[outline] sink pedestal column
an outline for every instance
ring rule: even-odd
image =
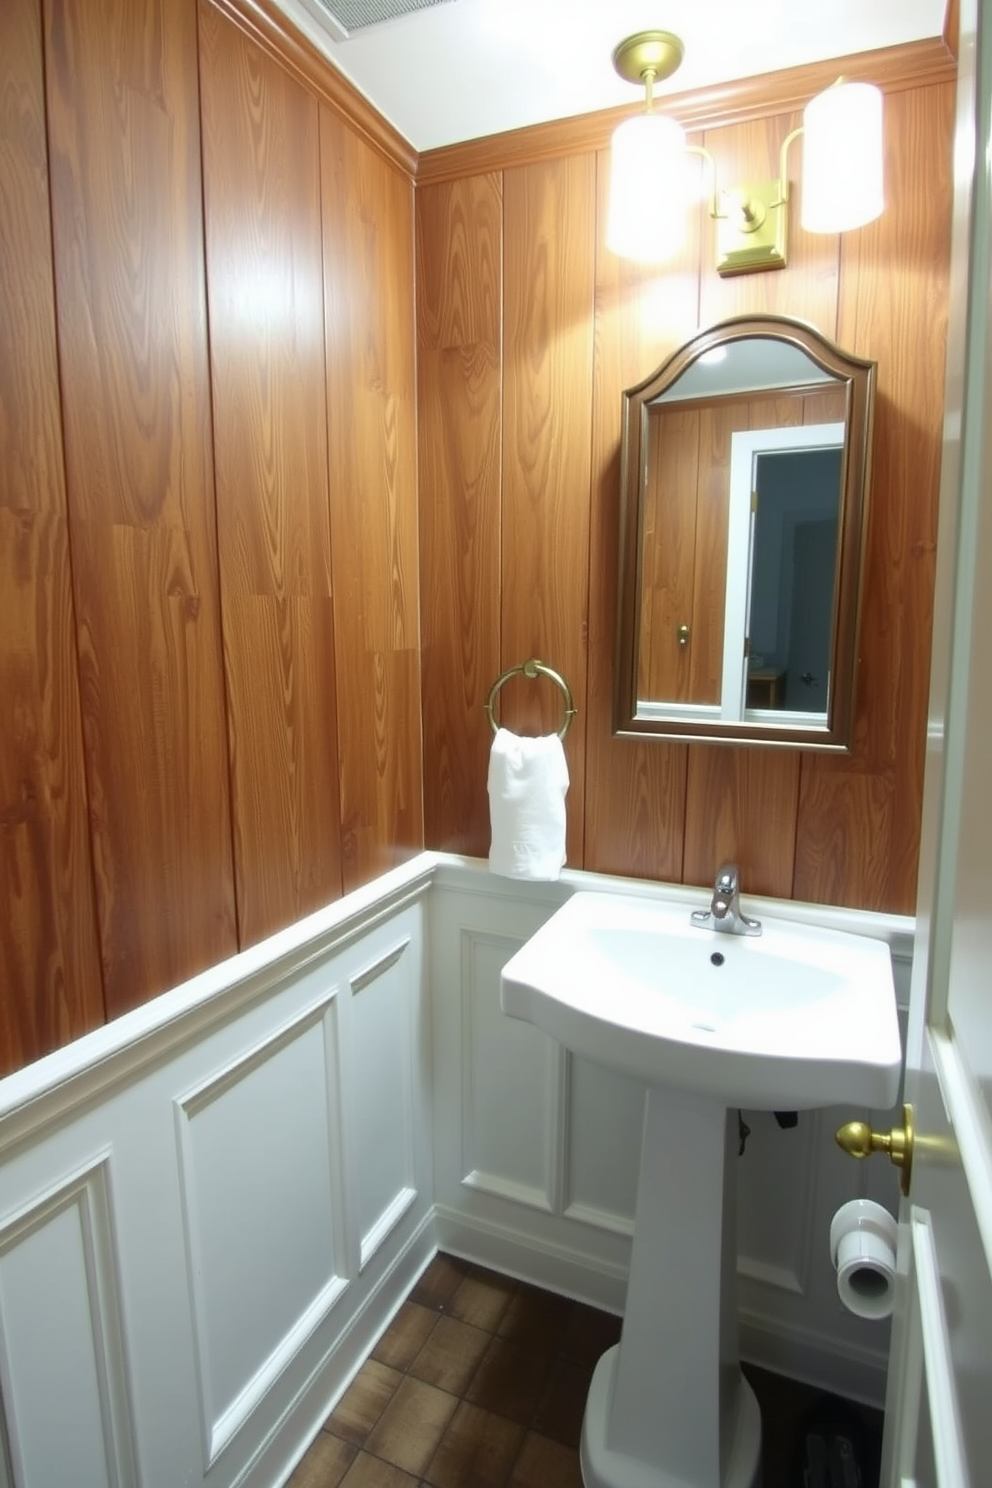
[[[709,1100],[652,1086],[647,1095],[632,1255],[621,1341],[598,1361],[590,1387],[582,1429],[581,1464],[585,1488],[755,1488],[760,1460],[761,1431],[759,1407],[739,1368],[736,1284],[736,1200],[738,1131],[736,1114]]]

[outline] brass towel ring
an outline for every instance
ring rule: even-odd
[[[513,676],[522,674],[531,679],[543,676],[554,682],[563,694],[565,706],[563,723],[557,732],[559,739],[564,738],[577,711],[569,688],[563,677],[556,671],[539,660],[532,658],[505,671],[492,686],[485,707],[494,736],[499,728],[494,712],[495,701],[502,686]]]

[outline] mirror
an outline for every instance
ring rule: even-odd
[[[731,319],[698,334],[642,383],[623,394],[618,642],[614,721],[615,733],[812,747],[827,750],[849,749],[853,716],[862,553],[866,528],[875,364],[843,352],[807,324],[781,317],[755,316]]]

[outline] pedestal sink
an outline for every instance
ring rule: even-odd
[[[737,937],[691,926],[688,907],[630,895],[579,891],[506,963],[501,980],[501,1009],[536,1025],[577,1054],[648,1081],[633,1245],[621,1342],[598,1361],[583,1420],[581,1459],[585,1488],[753,1488],[760,1466],[760,1414],[739,1366],[736,1294],[736,1108],[792,1110],[845,1103],[886,1109],[897,1099],[901,1053],[889,949],[882,941],[766,917],[760,938]]]

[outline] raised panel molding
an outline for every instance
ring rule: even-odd
[[[815,1237],[813,1228],[816,1211],[812,1185],[824,1132],[820,1111],[803,1112],[797,1128],[779,1132],[772,1112],[747,1113],[752,1130],[741,1163],[746,1163],[751,1148],[753,1161],[751,1171],[742,1168],[738,1207],[738,1274],[766,1286],[803,1297],[808,1294]]]
[[[407,934],[393,946],[366,966],[352,974],[348,980],[353,995],[356,995],[382,976],[397,963],[410,944],[412,938]]]
[[[175,1104],[184,1226],[195,1340],[205,1461],[212,1466],[274,1381],[330,1311],[347,1286],[345,1204],[340,1133],[337,989],[332,988],[292,1019],[191,1090]]]
[[[349,1187],[353,1194],[359,1235],[359,1270],[364,1270],[379,1248],[417,1199],[414,1145],[414,1050],[416,1046],[416,999],[412,997],[411,936],[406,934],[351,974],[350,1054],[346,1076],[350,1092],[346,1150],[351,1154]]]
[[[91,1488],[132,1488],[138,1481],[110,1202],[109,1151],[62,1179],[0,1225],[0,1480],[16,1485],[85,1483]]]
[[[565,1201],[562,1212],[566,1218],[630,1238],[633,1234],[639,1160],[643,1122],[645,1085],[625,1078],[614,1071],[568,1056],[568,1095],[566,1107]]]
[[[462,1155],[460,1181],[465,1185],[548,1214],[561,1213],[566,1071],[565,1051],[531,1025],[505,1019],[499,1009],[499,977],[502,966],[523,941],[461,928]]]

